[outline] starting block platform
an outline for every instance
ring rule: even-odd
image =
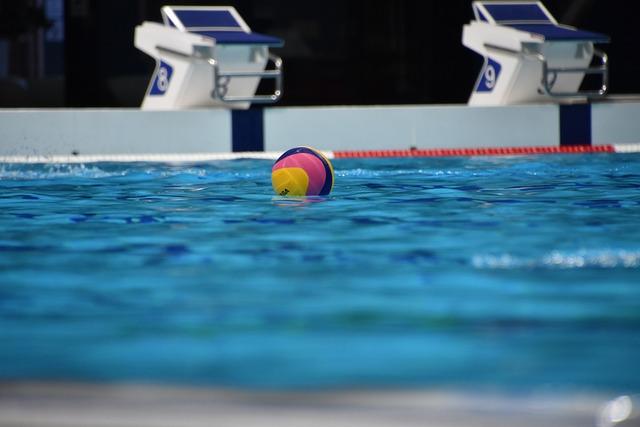
[[[156,67],[142,104],[141,109],[177,109],[211,107],[223,107],[237,109],[246,109],[253,103],[275,103],[282,97],[282,59],[269,52],[269,48],[282,46],[285,42],[275,37],[254,33],[234,8],[227,6],[165,6],[161,9],[163,24],[147,21],[136,27],[134,43],[136,47],[156,59]],[[267,95],[255,95],[260,79],[275,79],[274,93]],[[275,65],[272,70],[264,70],[269,61]]]
[[[505,105],[538,102],[552,102],[557,103],[603,97],[608,91],[608,57],[593,45],[609,42],[609,36],[559,24],[541,2],[525,1],[474,1],[472,5],[475,19],[463,27],[463,45],[484,56],[484,64],[469,100],[469,105]],[[600,88],[581,92],[580,87],[585,74],[599,74],[602,80]],[[598,65],[590,66],[594,56],[599,60]]]

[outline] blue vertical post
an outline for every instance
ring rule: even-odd
[[[263,108],[260,107],[244,110],[232,110],[232,152],[264,151],[264,135]]]
[[[587,145],[591,145],[591,104],[586,103],[584,104],[568,104],[559,106],[560,124],[560,146]]]

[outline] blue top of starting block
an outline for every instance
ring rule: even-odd
[[[252,32],[248,26],[233,7],[217,7],[163,6],[162,11],[163,19],[166,25],[172,26],[184,31],[197,34],[215,39],[217,44],[256,44],[272,46],[281,46],[285,43],[279,38]]]
[[[605,43],[609,42],[609,37],[603,34],[575,29],[574,27],[561,26],[550,24],[510,24],[509,27],[522,31],[532,33],[544,37],[545,40],[556,41],[588,41],[596,43]]]
[[[551,23],[555,22],[552,16],[537,2],[507,3],[498,3],[482,2],[483,6],[491,17],[495,22],[512,21],[541,22]]]
[[[276,47],[281,47],[284,43],[282,39],[257,33],[247,33],[239,31],[190,31],[198,34],[215,39],[217,44],[255,44],[266,45]]]
[[[508,27],[538,35],[549,41],[589,41],[597,43],[609,42],[609,37],[603,34],[580,30],[569,26],[559,25],[555,19],[539,1],[474,1],[473,6],[474,14],[478,20]]]

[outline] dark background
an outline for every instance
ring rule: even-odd
[[[286,0],[186,1],[126,0],[0,0],[0,107],[135,107],[141,104],[155,61],[133,46],[134,27],[146,20],[161,22],[160,7],[164,5],[230,5],[235,7],[254,31],[284,38],[285,46],[273,51],[284,59],[284,96],[279,105],[466,103],[481,65],[481,58],[461,45],[462,26],[473,18],[470,0],[411,1],[407,0],[328,0],[320,1]],[[640,62],[637,58],[638,50],[637,16],[635,2],[592,0],[546,0],[545,5],[560,22],[611,35],[611,44],[603,46],[610,59],[610,90],[618,94],[640,92]]]

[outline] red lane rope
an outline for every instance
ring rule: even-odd
[[[355,158],[378,157],[429,157],[452,156],[488,156],[511,155],[525,155],[571,153],[577,154],[584,153],[615,153],[615,149],[613,145],[598,145],[594,146],[582,145],[575,146],[556,146],[502,147],[461,148],[457,149],[417,149],[395,150],[365,150],[343,151],[333,151],[334,158]]]

